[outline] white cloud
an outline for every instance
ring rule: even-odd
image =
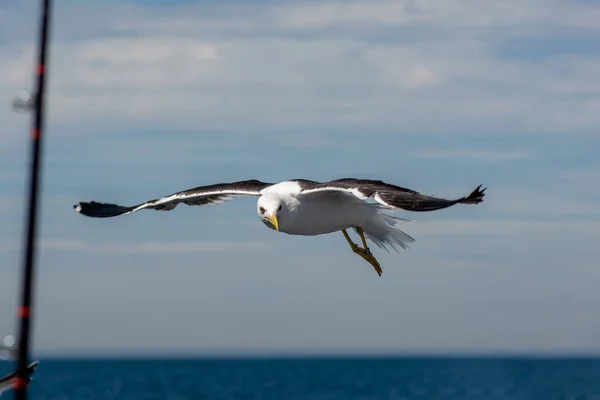
[[[149,13],[136,8],[137,13],[121,13],[128,16],[119,18],[112,26],[117,29],[127,31],[132,29],[152,32],[178,30],[197,33],[220,28],[227,30],[277,30],[286,29],[291,30],[310,31],[320,28],[338,28],[343,29],[373,27],[436,27],[457,29],[475,28],[486,29],[495,28],[520,29],[532,33],[551,30],[550,25],[594,32],[599,29],[594,19],[600,16],[600,7],[590,2],[577,4],[564,0],[533,0],[474,3],[457,0],[372,0],[368,1],[346,0],[331,0],[281,4],[254,4],[247,6],[241,2],[222,6],[228,11],[212,13],[210,8],[205,5],[174,8],[173,14],[159,16],[157,25],[147,19]],[[195,13],[198,17],[189,17]],[[139,15],[133,18],[129,15]]]
[[[16,209],[20,211],[23,207],[23,197],[16,195],[0,195],[0,216],[5,215],[14,214]]]
[[[416,154],[415,157],[437,159],[450,159],[471,160],[479,162],[486,162],[490,163],[533,158],[533,154],[519,150],[505,151],[481,150],[464,150],[442,149],[432,149]]]
[[[595,78],[600,62],[593,54],[550,54],[536,62],[501,57],[497,50],[503,39],[589,35],[597,29],[587,22],[600,13],[597,7],[588,3],[568,4],[563,1],[510,1],[476,4],[453,0],[437,2],[337,1],[278,4],[262,4],[252,9],[242,4],[217,6],[182,5],[170,8],[73,4],[57,13],[50,59],[49,124],[62,132],[108,129],[123,126],[165,125],[207,130],[219,128],[231,131],[279,130],[292,128],[325,131],[331,128],[367,133],[374,130],[401,133],[428,132],[596,132],[600,117],[594,106],[600,99],[600,86]],[[10,95],[31,85],[33,62],[32,45],[17,40],[0,45],[0,92]],[[75,12],[81,17],[94,14],[103,23],[61,24],[61,20],[72,20]],[[11,10],[11,26],[30,17],[22,10]],[[0,118],[16,125],[17,118],[0,109]]]
[[[164,254],[210,253],[217,252],[244,251],[266,250],[269,243],[248,241],[238,242],[231,241],[223,242],[190,241],[186,242],[164,242],[160,241],[152,242],[134,242],[130,243],[112,242],[99,242],[86,241],[53,239],[51,240],[45,239],[40,241],[40,247],[44,249],[92,254],[114,255],[137,254],[153,255]],[[13,242],[0,242],[0,252],[10,252],[20,249],[20,244]]]
[[[409,86],[430,86],[435,85],[438,81],[438,77],[436,73],[432,68],[424,66],[416,66],[411,68],[406,74],[406,78],[405,83]]]
[[[596,220],[586,221],[569,220],[565,221],[518,219],[434,219],[424,222],[420,222],[400,227],[415,237],[430,235],[534,235],[532,234],[552,236],[553,234],[562,236],[567,233],[572,234],[579,234],[593,237],[600,234],[600,226]]]
[[[567,191],[558,190],[554,187],[547,190],[496,188],[486,197],[486,206],[492,213],[501,213],[512,217],[525,218],[537,218],[542,217],[549,218],[583,216],[600,217],[600,204],[589,196],[584,195],[580,192],[571,193]]]
[[[600,169],[597,165],[592,167],[584,169],[579,168],[575,169],[565,169],[557,172],[555,179],[557,187],[560,187],[563,191],[568,192],[581,197],[595,198],[597,203],[600,199],[600,187],[595,183],[600,181]]]
[[[220,314],[209,307],[197,319],[188,319],[184,337],[171,343],[174,347],[237,346],[242,335],[254,346],[332,348],[335,343],[323,338],[323,327],[343,346],[355,347],[377,331],[376,348],[485,348],[510,344],[515,348],[576,346],[597,348],[598,327],[590,312],[597,297],[596,239],[600,234],[596,202],[598,171],[557,173],[552,190],[509,190],[491,182],[486,202],[457,219],[443,216],[462,214],[461,209],[410,216],[423,222],[400,226],[418,240],[412,250],[391,255],[376,250],[386,271],[383,280],[349,250],[341,235],[317,239],[273,236],[272,241],[233,241],[244,233],[227,228],[262,229],[253,218],[239,222],[215,218],[221,241],[209,242],[213,233],[197,232],[197,217],[177,222],[182,210],[169,219],[185,242],[157,240],[153,233],[160,219],[119,220],[118,236],[142,232],[136,244],[92,228],[87,233],[98,242],[81,237],[89,228],[77,225],[70,205],[83,193],[135,198],[144,190],[141,186],[123,188],[126,177],[143,175],[154,183],[135,181],[152,192],[160,179],[210,180],[203,167],[218,161],[226,171],[210,170],[211,175],[237,174],[254,158],[236,150],[246,160],[216,160],[224,148],[238,150],[237,135],[261,132],[260,140],[291,146],[362,146],[359,136],[377,135],[383,145],[386,134],[455,133],[457,150],[439,148],[415,154],[409,145],[402,149],[406,154],[434,159],[466,159],[478,163],[503,163],[541,157],[553,148],[547,145],[534,154],[517,149],[491,152],[486,149],[461,149],[462,134],[571,133],[598,134],[600,94],[600,58],[577,47],[579,39],[598,40],[600,7],[594,3],[559,0],[509,0],[490,2],[467,2],[459,0],[263,2],[207,2],[156,7],[63,0],[54,14],[50,71],[48,127],[52,134],[79,137],[91,132],[153,128],[153,143],[140,143],[135,135],[117,139],[119,146],[93,147],[93,155],[66,153],[77,147],[53,147],[54,174],[48,174],[47,193],[70,193],[53,200],[44,195],[47,219],[40,243],[47,268],[41,268],[42,327],[50,328],[38,335],[45,349],[114,346],[114,335],[98,343],[98,332],[127,320],[133,314],[156,310],[134,330],[120,330],[117,342],[124,347],[162,344],[172,322],[199,310],[197,304],[220,304]],[[8,109],[13,96],[32,85],[37,2],[27,1],[0,5],[0,152],[11,151],[7,141],[27,142],[30,116],[14,114]],[[23,206],[21,196],[0,198],[5,238],[0,243],[3,265],[18,265],[21,219],[3,207]],[[17,268],[6,267],[0,280],[7,321],[12,314]],[[110,163],[102,185],[92,184],[86,171],[67,174],[84,156],[92,167]],[[359,152],[337,151],[351,171],[364,172],[354,158]],[[77,315],[69,319],[89,330],[69,329],[74,335],[66,338],[60,315]],[[223,268],[196,268],[198,258],[210,254]],[[191,134],[171,142],[170,127],[183,128]],[[199,133],[218,131],[233,134],[214,142]],[[171,255],[180,262],[177,273],[158,256]],[[239,263],[242,255],[255,251],[261,262]],[[178,162],[177,177],[160,163]],[[556,333],[537,343],[549,326]],[[100,255],[116,256],[108,266]],[[147,263],[132,262],[131,255],[142,257]],[[185,232],[193,228],[199,237],[195,240]],[[124,173],[117,182],[112,167]],[[164,329],[155,329],[157,314]],[[151,170],[140,162],[162,166]],[[78,268],[83,257],[90,268]],[[292,325],[271,322],[288,319]]]

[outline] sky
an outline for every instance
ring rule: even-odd
[[[208,353],[596,353],[600,352],[599,288],[600,226],[600,80],[600,4],[591,1],[513,0],[486,2],[452,0],[370,1],[86,1],[64,0],[53,4],[48,94],[34,323],[34,351],[41,354]],[[254,198],[236,199],[215,207],[179,207],[169,212],[146,211],[114,219],[89,219],[72,211],[78,201],[97,200],[129,205],[196,186],[254,178],[273,182],[293,178],[326,180],[344,177],[374,178],[449,199],[465,195],[481,183],[488,187],[484,203],[427,213],[397,212],[398,216],[418,220],[401,227],[417,241],[399,254],[373,249],[384,270],[382,277],[350,250],[341,233],[314,237],[294,237],[269,230],[257,219]],[[20,90],[32,88],[38,11],[37,1],[4,0],[0,5],[0,283],[0,335],[15,333],[27,176],[30,115],[14,113],[9,105]]]

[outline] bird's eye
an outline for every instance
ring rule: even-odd
[[[265,213],[265,209],[262,207],[260,207],[259,210],[261,214],[264,214]]]
[[[283,210],[282,209],[282,205],[279,205],[278,210],[279,211]]]

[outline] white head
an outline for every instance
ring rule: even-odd
[[[257,204],[257,214],[263,223],[272,229],[279,230],[279,221],[283,218],[285,221],[285,214],[288,208],[283,198],[271,194],[264,195],[259,198]]]

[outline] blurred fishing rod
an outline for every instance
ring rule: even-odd
[[[31,134],[31,148],[29,172],[29,178],[27,227],[26,232],[22,271],[22,284],[21,301],[17,311],[19,330],[17,353],[18,355],[16,372],[7,378],[3,378],[5,385],[15,389],[15,400],[26,400],[28,386],[31,374],[37,365],[37,361],[29,364],[32,312],[35,271],[35,260],[39,181],[42,170],[41,154],[43,141],[44,124],[45,82],[46,84],[48,44],[51,6],[51,0],[41,0],[41,11],[38,42],[38,60],[34,70],[36,78],[36,90],[29,99],[18,99],[14,102],[14,106],[17,111],[28,111],[33,110],[33,124]]]

